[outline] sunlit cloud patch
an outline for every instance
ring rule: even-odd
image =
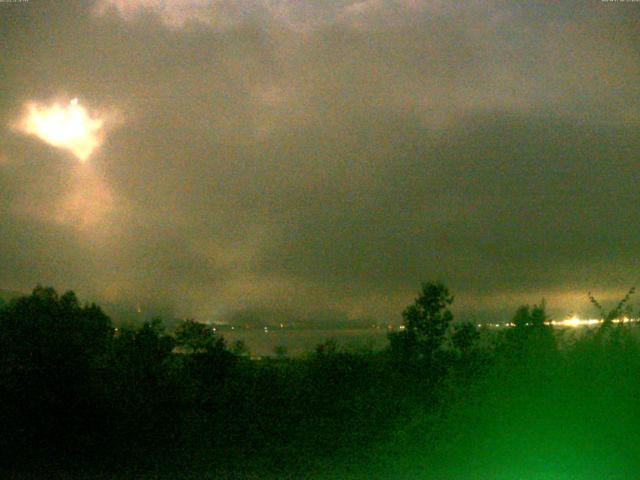
[[[411,15],[421,9],[429,8],[433,10],[439,8],[439,1],[435,4],[421,0],[344,0],[332,2],[320,2],[308,0],[174,0],[170,1],[162,0],[99,0],[95,5],[94,14],[101,17],[114,11],[122,18],[128,21],[138,18],[143,14],[152,14],[158,17],[167,27],[180,28],[191,22],[222,29],[235,27],[248,20],[260,19],[270,21],[298,30],[307,30],[338,22],[359,26],[365,25],[367,19],[384,17],[388,20],[395,20],[395,16],[404,14]]]
[[[225,26],[231,26],[241,22],[243,17],[255,11],[257,5],[255,1],[235,2],[224,2],[208,0],[175,0],[168,2],[161,0],[101,0],[96,3],[94,13],[101,17],[111,11],[115,11],[126,20],[132,20],[145,13],[153,13],[167,26],[178,28],[182,27],[189,22],[195,22],[206,25]]]
[[[35,136],[41,140],[55,147],[68,150],[81,161],[86,161],[92,153],[101,143],[104,121],[96,115],[91,113],[75,98],[65,105],[55,103],[48,105],[33,102],[26,105],[26,112],[20,124],[20,128],[24,133]]]

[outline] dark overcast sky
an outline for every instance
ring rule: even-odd
[[[0,288],[26,290],[41,282],[101,302],[138,304],[208,321],[248,312],[327,318],[396,319],[424,280],[444,280],[455,294],[459,313],[511,312],[521,302],[534,303],[545,297],[553,312],[586,311],[589,289],[605,299],[623,295],[640,277],[640,3],[587,1],[257,0],[109,0],[94,2],[32,0],[22,3],[0,3]],[[81,163],[68,148],[55,147],[20,128],[30,105],[67,105],[75,97],[93,118],[104,122],[97,134],[101,144]]]

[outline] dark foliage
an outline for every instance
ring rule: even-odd
[[[459,466],[470,460],[459,453],[479,445],[478,428],[491,438],[492,421],[509,421],[506,433],[523,442],[523,451],[532,451],[526,440],[550,421],[564,422],[565,429],[586,429],[579,412],[604,405],[599,395],[606,391],[613,410],[623,407],[630,425],[640,426],[631,398],[639,392],[640,350],[630,325],[604,326],[571,338],[550,327],[544,305],[519,307],[512,321],[515,326],[495,335],[480,332],[472,323],[453,323],[452,296],[443,284],[426,283],[414,303],[403,312],[404,329],[390,336],[389,349],[380,352],[344,350],[332,339],[321,344],[305,358],[289,358],[281,347],[273,358],[252,361],[244,344],[227,345],[208,325],[187,319],[169,336],[158,318],[133,328],[116,328],[97,305],[81,305],[72,291],[60,296],[51,288],[36,287],[31,295],[0,306],[0,429],[0,471],[50,478],[55,471],[84,478],[92,474],[126,478],[162,475],[179,479],[187,466],[193,478],[370,478],[372,464],[386,472],[386,478],[410,478],[408,462],[421,458],[434,467],[434,478],[452,478],[436,474],[439,463]],[[557,401],[568,402],[575,391],[586,399],[576,410],[560,409],[565,418],[559,418]],[[628,295],[615,311],[614,321],[628,302]],[[444,447],[451,441],[459,442],[459,452]],[[528,423],[531,414],[537,423]]]

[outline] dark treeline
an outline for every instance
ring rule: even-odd
[[[498,332],[481,332],[472,324],[455,322],[449,308],[454,298],[442,284],[426,283],[414,303],[403,312],[404,329],[389,335],[389,347],[382,351],[348,351],[329,340],[305,357],[288,359],[283,352],[275,357],[252,362],[240,348],[231,349],[209,326],[188,319],[169,335],[157,319],[136,327],[115,329],[109,317],[96,305],[82,305],[72,291],[61,295],[51,288],[37,287],[31,295],[0,305],[0,471],[13,475],[34,475],[49,479],[61,471],[67,475],[136,478],[160,476],[176,478],[522,478],[531,474],[536,478],[578,478],[595,472],[597,478],[625,478],[640,465],[640,349],[632,326],[613,322],[624,314],[629,295],[611,312],[601,311],[604,322],[599,327],[575,332],[556,330],[548,325],[544,305],[520,307],[513,317],[514,327]]]

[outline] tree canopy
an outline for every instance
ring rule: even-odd
[[[412,305],[408,306],[402,313],[403,321],[403,330],[390,335],[391,349],[406,359],[411,358],[432,361],[435,355],[443,346],[448,330],[453,319],[453,315],[449,308],[453,301],[453,297],[444,284],[435,282],[427,282],[422,285],[422,289]]]

